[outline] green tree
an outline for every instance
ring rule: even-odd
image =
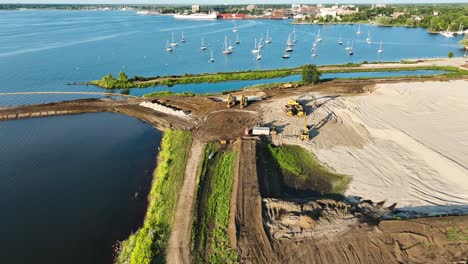
[[[118,76],[118,81],[123,82],[127,82],[128,80],[128,78],[126,74],[122,71],[121,70]]]
[[[321,74],[316,65],[310,64],[306,65],[304,65],[302,69],[302,81],[307,84],[316,84],[320,81],[319,80]]]
[[[454,55],[454,53],[452,52],[448,52],[448,58],[452,58]]]

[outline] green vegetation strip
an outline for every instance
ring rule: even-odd
[[[122,242],[116,263],[121,264],[125,263],[136,264],[163,263],[165,262],[166,249],[179,192],[182,186],[185,174],[185,170],[191,145],[191,136],[190,132],[172,130],[168,129],[164,133],[158,158],[158,165],[153,175],[153,180],[151,190],[149,196],[149,203],[147,212],[143,226],[135,233],[130,236],[126,241]]]
[[[292,68],[288,69],[260,70],[251,71],[223,72],[210,74],[206,73],[202,74],[186,74],[182,76],[166,76],[146,77],[136,76],[131,79],[126,78],[126,76],[124,72],[119,73],[119,77],[116,80],[112,75],[108,74],[100,80],[92,81],[86,84],[96,85],[96,86],[107,89],[119,89],[140,88],[144,88],[153,86],[164,85],[171,86],[179,84],[206,83],[213,83],[236,80],[249,80],[268,79],[286,77],[298,73],[298,68]]]
[[[307,65],[297,68],[266,70],[235,72],[228,72],[209,74],[188,74],[181,76],[152,77],[148,78],[136,76],[130,80],[124,72],[120,72],[117,79],[109,74],[105,76],[100,80],[93,81],[86,83],[107,89],[122,89],[127,91],[131,88],[144,88],[152,86],[163,85],[171,86],[178,84],[203,83],[215,83],[229,81],[269,79],[276,78],[281,78],[293,75],[302,74],[303,79],[301,84],[308,83],[317,83],[320,74],[327,73],[369,72],[384,72],[405,71],[428,70],[440,70],[447,71],[444,76],[452,77],[468,75],[468,71],[462,70],[456,67],[448,66],[420,66],[406,67],[372,68],[363,68],[359,66],[363,64],[342,64],[344,65],[323,66],[317,67],[314,65]],[[148,97],[161,97],[175,95],[165,92],[157,92],[146,96]],[[190,92],[178,93],[183,96],[193,96],[197,94]],[[307,72],[311,74],[304,74]]]
[[[208,190],[210,191],[206,196],[204,201],[199,201],[202,208],[197,210],[198,214],[193,226],[192,243],[192,250],[194,251],[195,263],[237,263],[237,252],[230,247],[227,231],[229,218],[231,194],[232,190],[234,167],[237,155],[232,151],[225,152],[216,156],[210,161],[208,160],[209,154],[216,150],[216,144],[210,144],[205,147],[205,161],[201,165],[200,176],[202,184],[207,188],[204,190],[202,185],[200,185],[199,194],[199,199],[204,196],[202,192]]]
[[[269,151],[277,162],[283,173],[297,178],[301,182],[313,185],[307,187],[319,192],[330,193],[343,194],[351,181],[351,177],[344,175],[334,173],[320,164],[312,154],[303,148],[292,145],[285,145],[281,147],[276,147],[270,144],[268,147]]]

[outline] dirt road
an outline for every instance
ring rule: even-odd
[[[238,174],[237,205],[236,212],[237,240],[238,252],[240,256],[240,263],[273,263],[277,262],[269,240],[263,228],[262,211],[261,199],[256,166],[255,145],[255,141],[247,140],[242,140],[240,148],[240,157],[238,167],[239,169]]]
[[[203,150],[203,144],[195,139],[192,144],[191,152],[188,161],[186,169],[184,183],[180,192],[176,211],[168,244],[168,249],[166,262],[172,264],[186,264],[191,263],[190,258],[190,236],[193,219],[193,216],[196,199],[197,175],[199,165]]]

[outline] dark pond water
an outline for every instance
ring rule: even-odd
[[[155,158],[162,134],[149,125],[131,117],[109,113],[98,113],[0,122],[0,226],[0,262],[9,264],[30,263],[55,263],[100,264],[111,263],[113,259],[113,247],[118,240],[123,240],[142,223],[146,208],[146,199],[155,164]]]

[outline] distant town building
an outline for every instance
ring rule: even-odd
[[[378,8],[386,8],[386,4],[373,4],[371,7],[371,9]]]
[[[405,15],[405,12],[393,12],[391,15],[392,18],[395,19],[399,17],[400,16]]]
[[[192,5],[192,13],[196,13],[200,12],[200,5]]]
[[[322,17],[330,16],[335,17],[337,16],[337,9],[331,8],[320,8],[320,13],[318,14]]]
[[[284,10],[285,9],[274,9],[272,12],[272,17],[277,18],[282,18],[286,16]]]
[[[248,11],[251,12],[255,9],[256,9],[256,5],[251,5],[253,4],[249,5],[246,7],[247,12]]]
[[[291,7],[292,12],[295,14],[296,14],[300,13],[301,9],[301,5],[296,4],[292,4]]]
[[[439,16],[440,12],[439,14],[439,11],[434,11],[433,14],[435,16]]]

